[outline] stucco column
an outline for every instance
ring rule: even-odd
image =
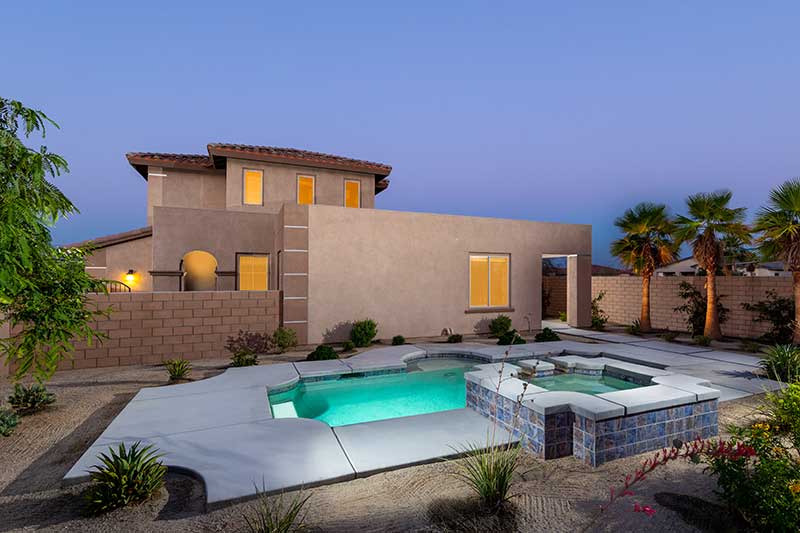
[[[567,320],[569,325],[573,327],[589,327],[591,323],[591,265],[591,255],[569,255],[567,259]]]

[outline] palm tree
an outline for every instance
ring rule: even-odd
[[[729,190],[710,193],[701,193],[689,196],[686,201],[689,216],[680,215],[676,219],[676,229],[675,236],[678,243],[691,242],[693,254],[698,263],[706,272],[707,309],[703,335],[715,339],[721,339],[722,335],[719,322],[717,303],[716,278],[718,270],[722,265],[723,257],[722,239],[736,238],[744,245],[750,242],[750,230],[745,223],[745,208],[732,208],[728,206],[733,194]]]
[[[642,299],[640,323],[641,330],[646,332],[652,330],[650,312],[650,283],[654,270],[674,260],[676,248],[672,236],[674,225],[664,204],[640,203],[615,220],[614,224],[623,232],[624,236],[611,244],[611,253],[619,259],[626,266],[642,277]]]
[[[793,340],[794,344],[800,344],[800,308],[797,304],[800,299],[800,179],[796,178],[784,183],[770,193],[768,205],[759,211],[754,225],[754,231],[761,233],[756,240],[762,255],[768,260],[781,259],[792,274],[795,307],[795,318]]]

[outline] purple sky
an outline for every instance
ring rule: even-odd
[[[593,224],[595,263],[614,264],[607,247],[615,235],[612,220],[627,207],[644,200],[662,201],[679,211],[687,193],[732,188],[735,204],[755,208],[764,201],[770,188],[800,172],[800,2],[604,2],[566,3],[434,2],[311,2],[187,3],[141,1],[118,6],[113,2],[16,2],[3,7],[1,94],[48,112],[63,127],[46,138],[48,147],[69,159],[72,173],[56,182],[83,212],[55,228],[55,242],[63,243],[144,226],[146,183],[124,160],[126,151],[203,153],[209,141],[299,147],[393,164],[392,186],[377,198],[380,208]]]

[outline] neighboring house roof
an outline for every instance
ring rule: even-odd
[[[68,244],[61,246],[64,248],[75,248],[90,245],[95,249],[99,249],[152,236],[152,226],[149,226],[124,232],[95,238],[83,241]]]
[[[181,168],[205,171],[213,171],[225,168],[227,157],[255,160],[276,163],[292,164],[322,168],[327,168],[374,174],[376,178],[376,193],[386,189],[390,182],[385,178],[391,173],[392,167],[381,163],[298,149],[264,146],[223,143],[211,143],[207,145],[208,155],[136,152],[126,154],[129,163],[147,180],[148,166],[158,166],[168,168]]]

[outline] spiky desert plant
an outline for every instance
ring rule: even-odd
[[[0,408],[0,436],[7,437],[12,434],[19,422],[19,416],[13,410]]]
[[[758,212],[753,229],[760,234],[756,241],[762,255],[768,259],[778,259],[783,261],[787,269],[792,272],[792,284],[795,303],[800,301],[800,178],[795,178],[786,182],[771,191],[768,204]],[[793,327],[793,342],[800,345],[800,305],[795,305],[795,319]]]
[[[675,228],[672,220],[665,205],[643,202],[625,211],[623,215],[615,220],[614,224],[623,233],[623,237],[611,243],[611,253],[618,258],[627,267],[642,278],[642,297],[639,325],[641,332],[648,332],[652,330],[650,311],[650,289],[651,279],[656,269],[674,260],[676,248],[672,234]]]
[[[698,263],[706,272],[707,303],[704,336],[717,340],[722,338],[717,305],[716,275],[723,263],[723,250],[722,239],[734,237],[744,244],[750,243],[750,228],[744,223],[746,208],[733,208],[729,206],[732,194],[729,190],[709,193],[699,193],[688,197],[686,201],[688,212],[688,216],[680,215],[675,219],[676,229],[674,235],[678,244],[690,242],[694,256]]]
[[[785,383],[791,383],[800,380],[800,348],[790,344],[784,345],[776,345],[767,349],[760,366],[766,371],[770,378],[781,381]]]
[[[168,372],[170,380],[176,380],[185,379],[190,373],[192,369],[192,365],[190,361],[181,358],[179,359],[174,359],[166,360],[164,364]]]
[[[8,398],[9,404],[21,415],[27,415],[42,410],[56,401],[56,395],[47,391],[46,386],[38,383],[28,386],[18,383],[16,383],[12,394]]]
[[[161,456],[152,445],[142,446],[139,441],[127,448],[123,442],[117,449],[109,448],[109,454],[101,453],[98,458],[101,464],[93,466],[89,472],[92,483],[85,495],[88,510],[91,514],[98,515],[128,505],[145,501],[162,487],[167,468],[160,463]]]
[[[289,501],[284,501],[284,493],[274,497],[267,496],[263,490],[256,488],[257,500],[255,507],[250,513],[245,513],[243,517],[250,533],[288,533],[306,530],[306,513],[303,508],[311,496],[298,491]]]

